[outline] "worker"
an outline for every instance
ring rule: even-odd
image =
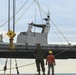
[[[49,54],[46,59],[46,66],[48,61],[48,75],[50,75],[50,67],[52,71],[52,75],[54,75],[54,66],[56,63],[55,62],[55,58],[52,51],[49,51]]]
[[[45,75],[45,69],[44,62],[44,58],[43,58],[45,53],[44,52],[41,47],[39,43],[38,43],[35,50],[34,51],[34,55],[36,59],[35,58],[36,64],[38,75],[40,75],[40,64],[42,69],[43,75]]]

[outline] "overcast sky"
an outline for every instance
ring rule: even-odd
[[[58,43],[65,42],[67,43],[60,33],[59,32],[54,25],[55,24],[62,33],[66,38],[69,42],[73,44],[76,43],[76,0],[46,0],[42,1],[44,0],[39,0],[40,5],[45,12],[47,13],[49,9],[50,15],[51,20],[55,23],[54,24],[50,21],[51,27],[48,37],[48,42],[51,43],[55,43],[53,44]],[[15,33],[18,34],[21,32],[26,31],[27,31],[28,23],[35,22],[35,9],[36,11],[36,23],[42,23],[41,20],[39,9],[37,4],[35,3],[37,2],[33,2],[35,0],[28,0],[28,1],[24,7],[16,14],[16,22],[17,20],[16,24]],[[4,33],[2,34],[5,35],[8,31],[8,25],[7,23],[5,24],[3,23],[7,22],[8,19],[8,0],[0,0],[0,26],[3,26],[0,29],[0,34]],[[63,60],[59,61],[57,60],[56,72],[63,72],[67,73],[65,72],[70,73],[68,72],[72,73],[76,73],[76,71],[75,71],[76,69],[73,69],[75,67],[76,60],[70,60],[66,61],[68,60],[61,61]],[[18,11],[27,0],[16,0],[16,12]],[[2,39],[6,42],[10,41],[9,40],[8,36],[6,36]],[[42,17],[45,18],[46,16],[46,15],[41,9]],[[12,15],[12,0],[11,1],[11,17]],[[1,68],[2,70],[3,65],[2,60],[0,63],[2,63]],[[58,35],[60,37],[61,41],[58,39]],[[12,25],[12,19],[11,21],[11,27]],[[16,43],[16,39],[17,35],[14,40],[15,40]],[[36,28],[37,30],[35,31],[40,31]],[[2,59],[4,63],[5,60]],[[31,3],[33,4],[31,6],[30,5]],[[23,62],[27,62],[25,61],[23,60]],[[23,72],[23,68],[21,71]],[[29,6],[31,7],[30,8],[28,8]],[[57,34],[55,34],[56,31]],[[63,70],[60,69],[63,68]],[[21,65],[20,62],[19,64]],[[27,11],[27,7],[28,9]],[[22,14],[22,18],[21,16]],[[70,63],[71,61],[71,65]],[[64,63],[64,67],[63,65]],[[54,31],[55,29],[55,32]],[[36,69],[35,70],[36,72]]]

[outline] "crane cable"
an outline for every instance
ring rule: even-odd
[[[24,14],[34,2],[34,0],[28,7],[22,14],[15,23],[16,24]],[[7,35],[5,34],[3,37],[5,37]],[[11,29],[13,27],[12,25]],[[11,19],[13,18],[12,16]]]
[[[51,21],[53,24],[58,30],[64,38],[68,43],[69,44],[68,40],[66,38],[58,28],[52,20]],[[39,10],[41,8],[46,15],[48,14],[44,11],[36,0],[34,0],[39,7]],[[18,20],[22,17],[25,12],[26,10],[27,12],[27,10],[33,3],[33,1],[30,5],[19,18],[16,22],[16,24]],[[23,5],[17,12],[16,14],[20,11],[27,2],[28,0],[23,4]],[[5,24],[8,22],[5,22],[4,24],[0,26],[0,28]],[[9,18],[12,19],[14,17]],[[4,36],[5,38],[6,33]],[[11,26],[11,28],[12,28],[12,27]]]
[[[17,23],[24,14],[34,2],[34,0],[28,7],[22,14],[18,19],[16,22]]]
[[[39,1],[37,0],[37,4],[39,8],[41,19],[41,20],[43,24],[43,20],[40,7]]]
[[[15,14],[14,16],[23,8],[28,1],[28,0],[21,6],[21,7]],[[8,21],[5,22],[5,23],[0,26],[0,28],[4,26]],[[13,17],[13,16],[9,19],[10,21]],[[5,34],[3,37],[5,37],[7,35]],[[11,29],[13,27],[12,25]]]
[[[16,4],[15,0],[13,0],[13,32],[15,32],[15,12]],[[19,71],[17,65],[17,61],[15,57],[15,63],[17,74],[19,74]],[[11,52],[12,52],[12,51],[11,50]]]
[[[40,8],[46,13],[43,9],[42,9],[38,3],[39,2],[36,2],[36,0],[34,0],[28,7],[18,19],[15,23],[17,23],[19,20],[29,8],[34,2],[35,1],[36,3],[39,7]],[[16,13],[15,15],[20,11],[27,2],[28,0],[23,4],[23,5]],[[4,24],[0,26],[0,28],[8,22],[9,21],[5,22]],[[14,17],[12,16],[10,19],[12,19]],[[5,33],[4,38],[6,35]],[[48,14],[46,14],[46,15],[47,15]],[[11,28],[12,28],[12,27],[11,26]]]
[[[30,5],[24,12],[16,22],[17,24],[18,21],[23,15],[27,10],[32,4],[33,4],[34,0]],[[19,74],[18,67],[17,66],[17,62],[15,58],[16,66],[17,74]],[[15,15],[14,14],[14,16],[15,16]],[[5,64],[6,64],[6,63],[5,62]],[[10,62],[10,64],[11,64],[11,63]],[[10,67],[10,69],[11,69],[11,68]]]
[[[38,3],[36,0],[34,0],[35,2],[39,7],[45,14],[46,16],[47,14],[44,10]]]
[[[52,20],[50,19],[53,24],[61,34],[68,43],[69,45],[70,43],[69,42],[66,38],[58,28]],[[43,12],[47,15],[47,14],[39,4],[39,8],[41,8]],[[38,6],[38,2],[35,0],[34,0],[36,3]]]
[[[51,21],[53,24],[61,34],[68,43],[69,45],[69,42],[66,38],[58,28],[52,20]]]
[[[7,63],[8,59],[7,58],[5,63],[4,70],[4,74],[7,69]],[[33,4],[34,0],[30,5],[24,12],[16,22],[17,24],[17,22],[23,15],[27,10],[32,4]],[[16,66],[17,74],[19,74],[18,67],[17,66],[17,62],[15,58]],[[19,9],[18,11],[14,16],[20,11]],[[12,16],[9,20],[13,18]],[[5,25],[7,23],[6,21]],[[23,6],[22,5],[22,7],[23,7]],[[11,68],[10,67],[10,69],[11,69]]]
[[[61,33],[68,43],[69,43],[62,33],[60,31],[53,22],[51,19],[52,22],[59,31]],[[56,56],[64,52],[64,51],[61,52],[55,55]],[[7,64],[7,60],[6,62],[5,66]]]
[[[70,44],[68,40],[66,38],[58,28],[52,20],[50,19],[53,24],[61,34],[68,43],[68,46]],[[38,3],[36,0],[34,0],[39,7],[41,9],[42,9],[43,12],[47,15],[47,14],[43,9]],[[54,56],[57,56],[59,54],[63,53],[65,50],[61,52],[59,52],[59,53]],[[60,41],[62,42],[60,39],[58,35],[57,35]],[[48,49],[49,51],[49,46]],[[56,33],[56,32],[55,31],[55,33]],[[62,43],[62,44],[63,44],[64,43]]]
[[[10,37],[9,35],[10,39],[9,49],[10,51],[10,75],[11,73],[11,62],[12,50],[13,50],[12,43],[14,46],[13,41],[13,37],[15,36]],[[13,0],[13,33],[15,33],[15,9],[16,7],[15,4],[16,6],[15,2],[16,4],[15,0]],[[10,30],[10,0],[8,0],[8,33]],[[7,69],[7,65],[8,57],[7,57],[4,68],[4,75]],[[16,66],[17,72],[18,74],[18,68]],[[17,61],[16,64],[17,66]],[[16,61],[16,60],[15,59],[15,61]]]
[[[57,34],[55,30],[51,24],[51,26],[57,36],[61,43],[62,45],[63,43],[60,38]]]
[[[14,14],[16,15],[25,5],[28,1],[28,0],[21,6],[21,8]],[[1,25],[0,24],[0,28],[4,26],[8,21],[7,21]],[[13,16],[9,19],[10,21],[13,17]]]

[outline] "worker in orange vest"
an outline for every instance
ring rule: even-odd
[[[46,59],[46,66],[48,61],[48,75],[50,75],[50,67],[52,70],[52,75],[54,75],[54,68],[55,62],[55,58],[52,51],[49,51],[49,54]]]

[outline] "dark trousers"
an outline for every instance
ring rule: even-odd
[[[40,72],[40,66],[41,64],[42,71],[45,72],[44,61],[43,59],[39,60],[41,59],[36,59],[36,63],[37,71]]]
[[[48,75],[50,75],[50,67],[52,71],[52,75],[54,75],[54,65],[52,64],[48,64]]]

